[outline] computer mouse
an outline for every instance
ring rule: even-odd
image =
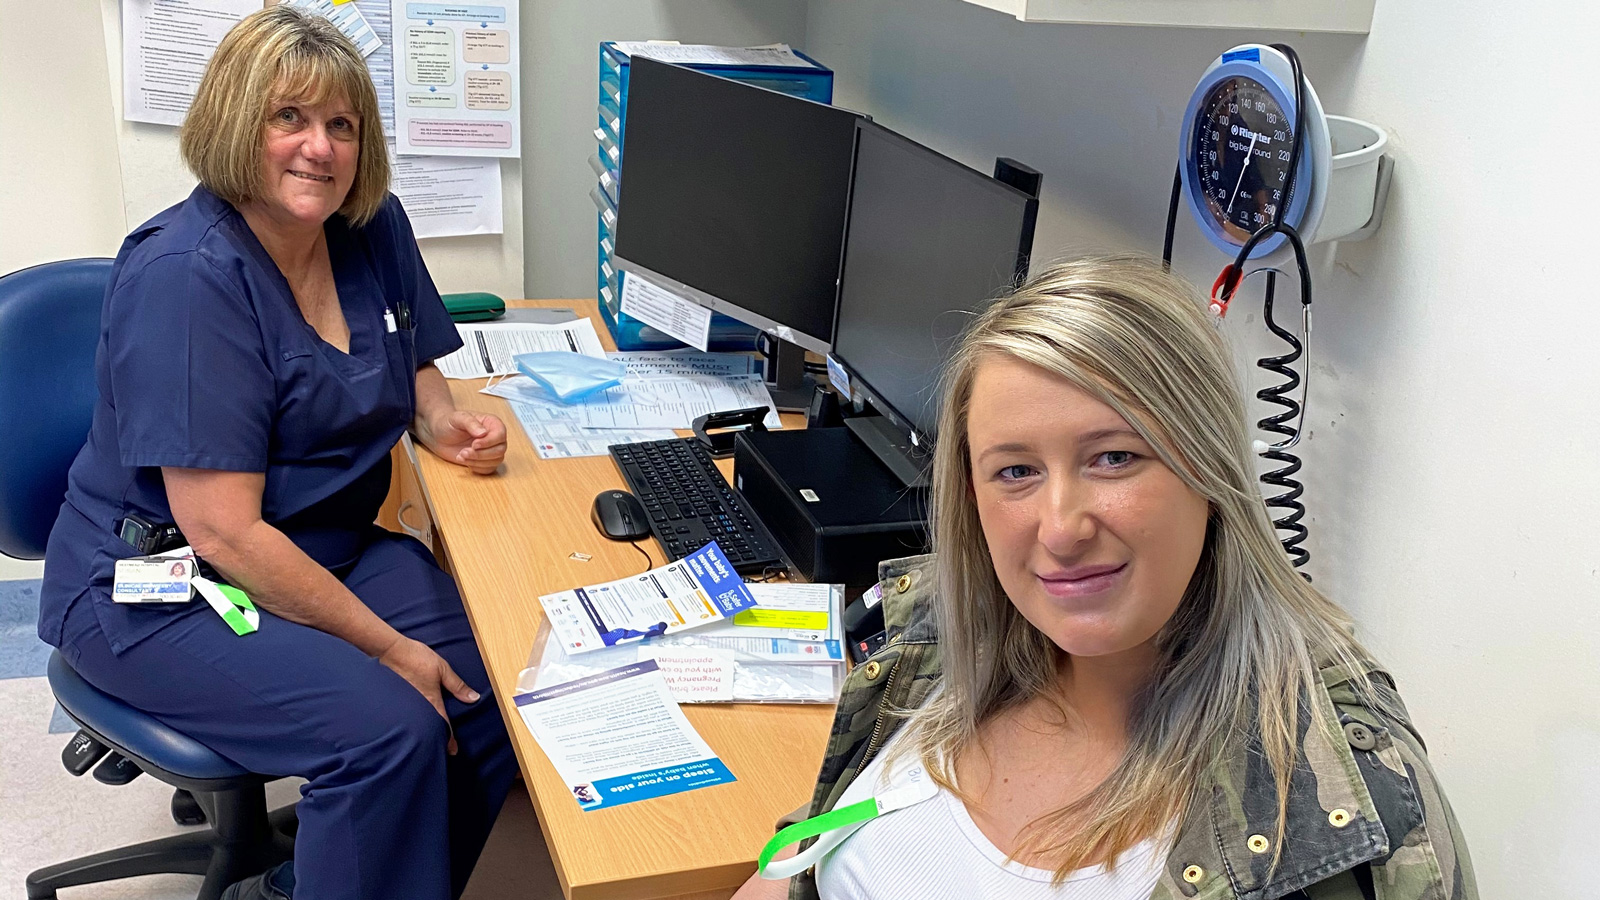
[[[619,541],[635,541],[651,536],[651,530],[645,508],[633,494],[619,490],[608,490],[597,495],[593,504],[592,519],[597,529],[608,539]]]

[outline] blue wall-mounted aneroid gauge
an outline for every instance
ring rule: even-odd
[[[1304,235],[1315,234],[1326,204],[1332,155],[1328,126],[1321,104],[1308,80],[1301,89],[1305,127],[1296,177],[1288,178],[1297,118],[1295,80],[1292,65],[1283,53],[1266,45],[1246,44],[1226,52],[1210,65],[1200,80],[1188,104],[1180,148],[1182,189],[1191,213],[1211,242],[1232,257],[1254,232],[1273,221],[1281,203],[1289,204],[1282,221]],[[1260,243],[1252,257],[1269,255],[1285,243],[1279,234]]]

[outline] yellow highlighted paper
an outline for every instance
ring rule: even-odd
[[[827,630],[829,624],[829,614],[825,612],[811,612],[775,609],[753,608],[736,613],[733,619],[734,624],[739,626],[796,629]]]

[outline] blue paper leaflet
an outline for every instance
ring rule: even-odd
[[[741,610],[755,606],[756,602],[741,577],[736,574],[726,557],[714,541],[684,559],[692,573],[725,618]]]

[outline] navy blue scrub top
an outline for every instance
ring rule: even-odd
[[[324,224],[333,273],[350,334],[348,354],[323,341],[303,317],[280,271],[233,205],[198,186],[187,200],[159,214],[129,235],[118,253],[104,307],[95,368],[99,395],[88,440],[71,468],[65,502],[48,545],[39,630],[42,639],[59,647],[64,614],[79,597],[91,603],[113,650],[120,653],[178,615],[207,607],[203,604],[114,604],[109,598],[115,560],[136,555],[117,535],[118,524],[131,513],[156,523],[173,522],[160,466],[266,473],[261,516],[330,570],[353,564],[361,549],[360,533],[372,522],[389,486],[389,453],[414,417],[416,367],[462,345],[420,255],[408,218],[392,194],[370,224],[355,230],[337,213]],[[385,313],[393,314],[400,328],[388,332]]]

